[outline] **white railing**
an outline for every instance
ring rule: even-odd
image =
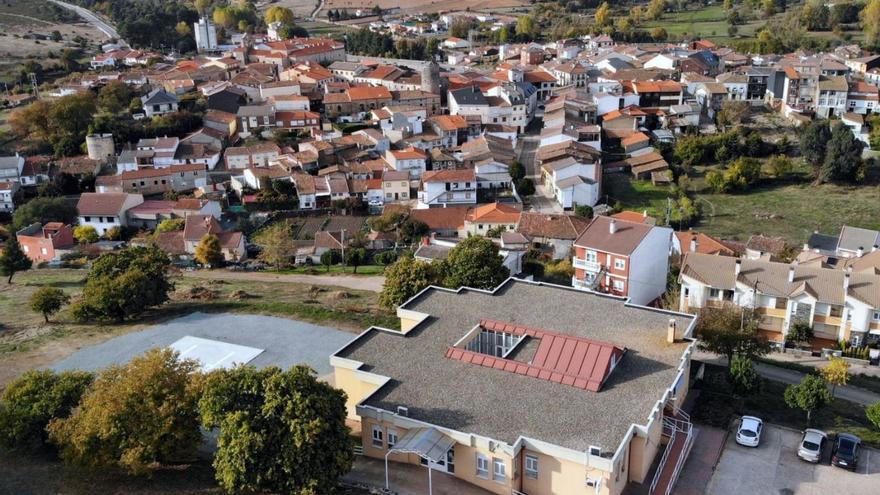
[[[579,268],[587,270],[587,271],[596,272],[600,271],[602,267],[601,264],[576,257],[573,257],[573,265],[575,268]]]
[[[662,473],[675,440],[676,432],[676,428],[672,425],[669,441],[660,461],[652,481],[648,494],[653,495]],[[668,426],[666,422],[666,418],[665,417],[663,426],[664,428]]]
[[[677,408],[673,407],[673,412],[682,419],[675,418],[667,416],[663,416],[663,425],[664,433],[669,430],[669,441],[656,471],[649,490],[649,495],[655,495],[655,491],[670,453],[673,449],[674,443],[678,434],[685,434],[685,440],[669,480],[663,494],[669,495],[674,487],[680,473],[693,445],[694,440],[693,427],[688,414]]]
[[[671,476],[664,495],[670,495],[671,492],[677,481],[677,479],[689,454],[694,442],[693,428],[691,423],[687,423],[687,426],[685,443],[680,453],[678,460]]]

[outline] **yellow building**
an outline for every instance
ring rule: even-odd
[[[687,395],[695,316],[630,305],[621,298],[511,278],[494,290],[429,288],[400,306],[401,331],[371,327],[331,357],[336,385],[347,393],[349,416],[361,424],[364,455],[396,462],[427,465],[437,476],[452,475],[497,495],[619,494],[629,482],[650,485],[673,483],[691,443],[692,431],[686,415],[677,408]],[[670,451],[655,474],[650,467],[666,447]]]

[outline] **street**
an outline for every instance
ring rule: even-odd
[[[49,0],[52,2],[62,7],[73,11],[106,35],[109,39],[116,39],[124,43],[124,40],[121,40],[117,30],[112,26],[90,11],[84,8],[68,3],[57,0]]]

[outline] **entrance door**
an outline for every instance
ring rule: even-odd
[[[428,467],[433,470],[448,473],[454,473],[454,449],[450,449],[446,455],[446,459],[438,461],[439,462],[430,461],[424,458],[420,459],[421,464]]]

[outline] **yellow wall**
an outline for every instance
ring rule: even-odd
[[[360,380],[356,375],[354,370],[338,367],[334,367],[334,383],[335,387],[345,391],[347,395],[347,402],[346,402],[348,417],[351,419],[360,419],[356,412],[356,405],[366,397],[374,392],[378,387],[377,385]]]
[[[406,332],[410,330],[416,326],[421,320],[410,318],[400,317],[401,331]]]
[[[549,495],[576,494],[595,495],[595,488],[586,486],[586,477],[603,480],[599,495],[618,495],[626,483],[626,473],[621,474],[619,481],[615,482],[609,473],[594,469],[586,469],[584,465],[526,449],[520,452],[521,471],[522,487],[521,491],[530,495]],[[525,455],[531,455],[538,458],[538,472],[537,479],[530,478],[525,472]]]

